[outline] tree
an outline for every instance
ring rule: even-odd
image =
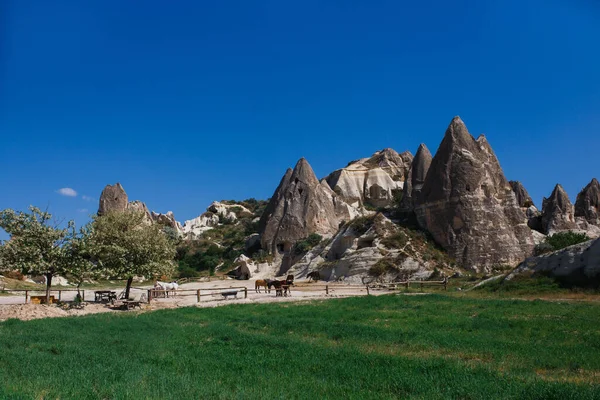
[[[174,269],[175,246],[157,224],[152,224],[145,221],[144,213],[131,210],[125,211],[114,211],[103,215],[94,217],[90,239],[90,245],[100,268],[104,268],[110,275],[127,280],[125,295],[128,299],[134,276],[144,276],[171,275]]]
[[[10,239],[2,245],[0,267],[4,270],[13,270],[17,269],[24,274],[31,275],[44,275],[46,279],[46,302],[49,302],[52,279],[55,275],[68,273],[70,264],[65,260],[73,256],[66,245],[70,239],[69,231],[74,231],[75,226],[73,221],[69,221],[66,228],[59,228],[58,223],[52,223],[52,215],[46,211],[41,211],[38,207],[30,206],[29,213],[7,209],[0,211],[0,226],[10,235]]]
[[[67,239],[63,247],[63,256],[59,260],[61,269],[64,271],[71,281],[77,283],[77,296],[78,302],[82,300],[80,292],[81,285],[85,279],[102,275],[103,272],[98,263],[93,262],[93,255],[90,240],[93,227],[90,222],[78,231],[74,226],[70,226]]]

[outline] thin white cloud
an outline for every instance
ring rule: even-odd
[[[77,212],[82,213],[87,213],[89,210],[85,208],[81,209],[77,209]]]
[[[58,194],[69,197],[75,197],[77,196],[77,192],[74,189],[66,187],[67,188],[62,188],[56,191]]]
[[[95,199],[93,197],[85,195],[82,195],[82,199],[86,201],[94,201]]]

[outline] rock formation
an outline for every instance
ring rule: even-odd
[[[561,231],[574,230],[578,228],[575,222],[573,205],[571,203],[567,194],[560,184],[557,184],[549,198],[544,198],[542,206],[542,229],[544,234],[550,234]]]
[[[600,182],[594,177],[591,182],[578,194],[576,201],[574,214],[576,218],[580,217],[586,220],[590,224],[600,226]]]
[[[153,221],[159,224],[170,227],[178,232],[182,232],[182,227],[180,223],[176,220],[172,211],[168,211],[166,214],[151,212],[151,217]]]
[[[420,225],[429,231],[437,242],[442,246],[464,267],[476,270],[483,270],[495,265],[512,264],[519,262],[532,253],[534,243],[531,232],[525,223],[525,217],[516,202],[515,196],[492,149],[483,135],[476,140],[471,136],[460,117],[455,117],[448,128],[438,150],[433,159],[418,199],[415,199],[415,212]]]
[[[138,200],[128,202],[128,197],[124,189],[119,182],[114,185],[107,185],[103,190],[100,197],[99,203],[98,216],[113,211],[122,212],[126,210],[131,210],[144,213],[144,223],[151,224],[156,222],[174,228],[177,232],[181,232],[181,225],[176,221],[172,211],[165,214],[150,212],[145,203]]]
[[[126,210],[129,203],[127,195],[120,183],[116,183],[115,185],[107,185],[103,190],[100,197],[99,204],[98,215],[102,215],[108,212],[113,211],[122,211]]]
[[[288,169],[266,208],[259,222],[259,230],[262,248],[274,254],[283,254],[289,251],[296,241],[306,238],[312,233],[317,233],[323,236],[331,236],[337,232],[341,221],[350,219],[349,209],[326,184],[319,182],[308,162],[303,158],[298,161],[293,171]]]
[[[533,205],[534,205],[533,201],[529,195],[527,191],[520,181],[509,181],[510,186],[515,194],[518,206],[524,208],[528,208]]]
[[[403,209],[412,210],[414,209],[414,199],[419,197],[433,158],[425,144],[421,144],[418,149],[416,154],[411,164],[411,167],[404,183],[403,196],[401,205]]]
[[[395,193],[401,191],[413,158],[410,152],[399,154],[392,149],[388,148],[377,152],[370,157],[351,162],[344,168],[334,171],[324,179],[331,189],[340,196],[347,203],[355,207],[359,207],[365,204],[377,207],[384,207],[392,204]]]
[[[193,219],[185,221],[182,230],[185,235],[191,238],[194,238],[211,229],[219,224],[219,216],[211,212],[208,211]]]
[[[560,250],[555,252],[528,258],[517,267],[512,273],[508,275],[507,279],[511,279],[516,276],[525,274],[529,275],[550,276],[558,280],[565,285],[574,285],[582,287],[589,287],[596,288],[600,287],[600,239],[596,239]]]

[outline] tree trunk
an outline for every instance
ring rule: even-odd
[[[77,286],[77,290],[76,303],[81,302],[84,300],[81,298],[80,287],[82,283],[83,282],[79,282]]]
[[[125,299],[129,299],[130,289],[133,281],[133,277],[129,277],[127,281],[127,283],[125,291]]]
[[[50,293],[53,274],[49,273],[45,274],[47,282],[46,283],[46,304],[50,304]]]

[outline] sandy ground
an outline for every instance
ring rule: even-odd
[[[217,280],[209,282],[194,282],[181,285],[176,296],[154,299],[148,304],[144,304],[141,312],[159,309],[185,307],[215,307],[224,305],[237,304],[284,302],[345,297],[367,295],[367,289],[363,286],[349,285],[340,283],[330,284],[323,282],[315,282],[297,281],[292,288],[291,295],[284,297],[276,297],[274,289],[268,294],[263,287],[260,294],[255,292],[255,280],[244,281],[226,280]],[[66,310],[54,305],[24,304],[25,299],[24,295],[12,296],[0,296],[0,321],[12,318],[27,320],[42,318],[73,316],[99,313],[104,312],[125,312],[127,311],[116,311],[103,304],[93,303],[94,290],[86,290],[85,297],[87,304],[83,309],[70,309]],[[63,292],[62,297],[63,301],[71,301],[74,297],[76,292]],[[132,288],[132,294],[145,293],[151,286]],[[370,289],[370,295],[389,294],[389,290],[378,290]],[[221,292],[237,291],[237,298],[229,296],[226,300]],[[198,288],[202,299],[197,301]],[[245,298],[244,287],[248,292]],[[138,309],[128,312],[140,312]],[[122,289],[111,289],[120,292]],[[325,292],[328,284],[328,293]]]

